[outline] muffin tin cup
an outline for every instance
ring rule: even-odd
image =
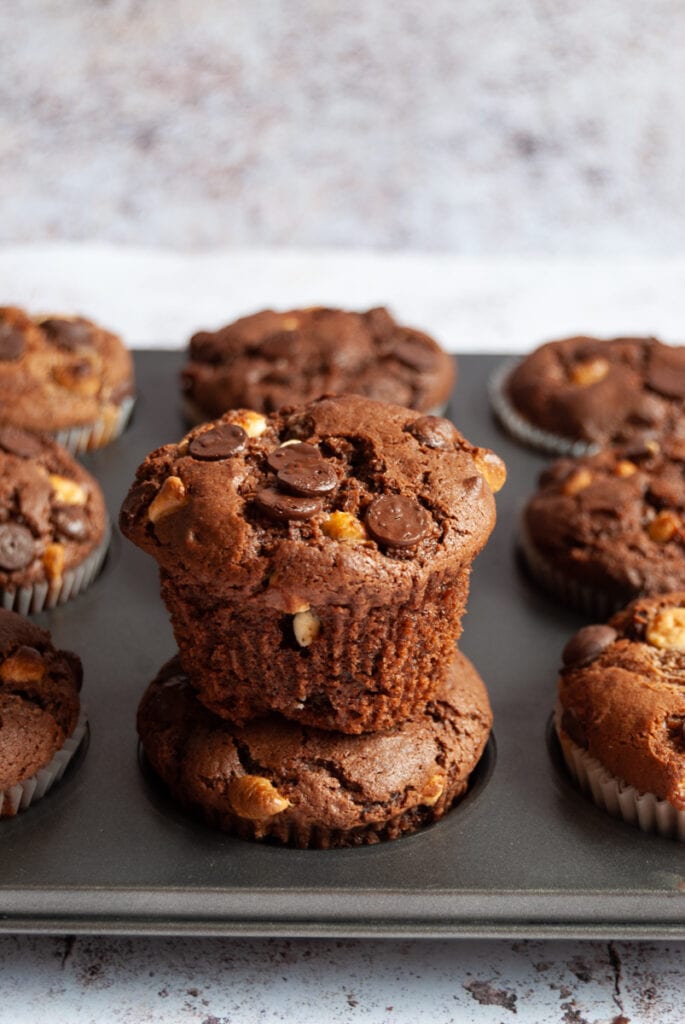
[[[115,416],[111,419],[102,417],[90,424],[71,427],[52,432],[48,435],[64,447],[72,454],[76,454],[100,448],[110,443],[121,435],[128,423],[136,400],[132,395],[122,401]]]
[[[634,598],[638,594],[626,594],[619,598],[615,596],[588,586],[570,578],[565,570],[554,567],[536,548],[522,522],[519,529],[518,542],[518,549],[531,576],[542,588],[564,604],[601,621],[607,618]]]
[[[111,539],[111,527],[107,524],[103,541],[84,561],[72,569],[64,573],[58,586],[46,581],[29,586],[0,590],[0,605],[5,609],[24,615],[53,609],[85,591],[97,577],[105,560]]]
[[[507,395],[507,385],[509,377],[514,369],[523,360],[517,358],[507,360],[498,366],[488,381],[488,394],[493,411],[504,428],[510,435],[528,447],[556,456],[569,456],[576,457],[595,454],[601,449],[598,445],[582,441],[574,441],[536,427],[528,422],[514,407]]]
[[[669,802],[651,793],[641,793],[633,786],[610,774],[601,762],[571,740],[561,728],[561,706],[555,708],[555,728],[565,763],[572,777],[582,790],[590,795],[595,804],[613,816],[639,828],[643,831],[685,842],[685,810],[680,810]]]
[[[28,778],[5,790],[0,790],[0,817],[11,817],[24,810],[42,798],[56,782],[60,780],[84,738],[87,728],[87,716],[85,710],[82,706],[76,726],[60,750],[56,752],[50,762],[36,773]]]

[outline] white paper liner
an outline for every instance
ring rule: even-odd
[[[99,574],[106,556],[111,538],[111,529],[108,522],[101,544],[79,565],[65,572],[58,584],[46,582],[18,588],[0,590],[1,606],[5,609],[24,615],[50,610],[85,591]]]
[[[650,793],[641,793],[633,786],[610,774],[598,760],[570,739],[561,727],[562,707],[557,703],[554,718],[555,727],[565,762],[570,773],[581,789],[590,795],[596,804],[611,815],[637,827],[646,832],[654,832],[664,837],[685,842],[685,810],[679,810],[673,804]]]
[[[507,360],[498,366],[491,375],[488,384],[488,392],[491,405],[498,419],[509,434],[526,445],[540,451],[559,456],[571,456],[575,457],[597,453],[601,446],[583,441],[573,441],[537,427],[528,422],[512,405],[506,393],[506,385],[510,374],[523,359],[516,358]]]
[[[531,539],[522,520],[519,529],[518,546],[531,576],[548,592],[559,598],[564,603],[586,614],[604,620],[631,600],[631,595],[626,595],[620,598],[593,588],[572,579],[565,570],[555,568],[537,549]]]
[[[61,429],[50,434],[53,439],[67,449],[70,453],[75,454],[99,448],[108,444],[121,434],[129,421],[135,402],[134,396],[128,396],[121,401],[117,414],[110,418],[101,418],[88,425]]]
[[[72,733],[47,765],[32,776],[4,791],[0,790],[0,816],[5,817],[14,816],[42,798],[62,776],[84,738],[87,727],[87,717],[85,709],[81,707],[77,723]]]

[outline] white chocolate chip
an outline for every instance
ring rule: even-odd
[[[267,429],[267,421],[264,416],[251,410],[245,410],[232,421],[237,425],[241,427],[250,438],[257,438]]]
[[[171,476],[164,481],[158,493],[151,503],[148,509],[148,516],[151,522],[156,523],[159,519],[175,512],[186,504],[188,499],[183,482],[179,477]]]
[[[661,649],[685,651],[685,608],[679,607],[666,607],[659,610],[649,624],[646,631],[646,639],[649,644]]]
[[[85,505],[87,498],[86,493],[82,486],[72,480],[56,474],[49,474],[49,480],[52,488],[59,502],[65,505]]]
[[[320,633],[321,625],[320,619],[309,609],[295,613],[293,620],[293,630],[297,643],[302,647],[306,647],[310,646]]]

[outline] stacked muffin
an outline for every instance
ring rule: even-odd
[[[492,720],[487,695],[475,670],[455,649],[466,602],[471,564],[491,533],[495,516],[493,493],[504,481],[504,464],[491,452],[471,446],[447,420],[359,397],[337,395],[267,415],[237,410],[148,455],[120,513],[122,532],[159,561],[163,597],[169,610],[180,652],[149,688],[139,710],[139,732],[149,761],[177,798],[209,821],[239,835],[317,847],[368,843],[402,834],[440,817],[463,791],[487,740]]]

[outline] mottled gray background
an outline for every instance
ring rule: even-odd
[[[475,255],[542,253],[667,256],[685,249],[685,3],[681,0],[366,0],[358,3],[306,0],[13,0],[0,4],[0,241],[38,241],[57,238],[198,247],[219,245],[360,246],[448,250]]]

